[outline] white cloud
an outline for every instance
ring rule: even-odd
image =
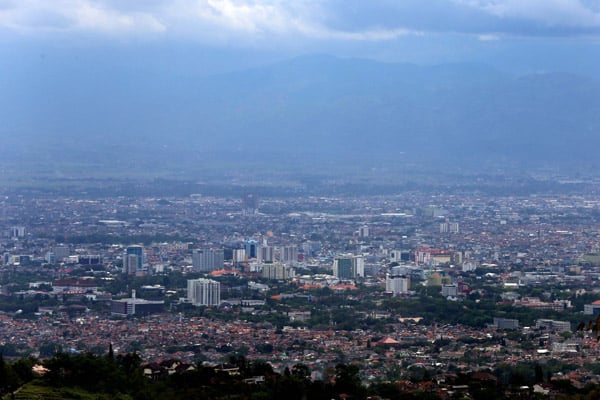
[[[79,1],[78,7],[71,11],[76,23],[76,27],[85,30],[93,30],[107,32],[134,32],[138,30],[152,32],[162,32],[167,29],[156,17],[150,14],[141,12],[121,13],[113,10],[95,6],[91,3]]]
[[[377,28],[352,31],[331,29],[326,25],[327,11],[320,6],[327,1],[239,0],[154,0],[145,2],[105,0],[27,0],[12,1],[0,0],[0,28],[23,33],[33,33],[53,31],[72,32],[84,31],[105,34],[132,34],[161,33],[199,37],[205,40],[267,40],[275,36],[292,36],[301,38],[358,41],[382,41],[416,33],[410,30],[399,28],[389,29]]]
[[[237,38],[241,40],[268,40],[274,36],[303,38],[323,40],[364,41],[380,41],[391,40],[403,35],[418,34],[409,29],[384,29],[378,28],[354,30],[340,30],[329,28],[326,22],[328,11],[315,1],[283,1],[279,0],[263,1],[241,0],[178,0],[173,7],[165,7],[164,12],[181,23],[175,31],[184,30],[189,33],[199,29],[205,36],[221,38]],[[210,31],[207,26],[215,30]]]
[[[600,4],[595,0],[438,0],[429,4],[420,0],[404,0],[400,3],[384,0],[355,1],[341,0],[0,0],[0,35],[10,32],[33,35],[44,35],[54,32],[69,34],[88,33],[102,35],[132,36],[161,35],[186,39],[191,38],[208,43],[222,42],[261,43],[272,41],[363,41],[380,42],[393,40],[403,36],[422,35],[428,32],[441,33],[466,33],[484,41],[507,35],[572,34],[600,31]]]
[[[481,34],[477,36],[478,40],[485,42],[492,41],[496,41],[501,39],[501,36],[496,34]]]
[[[143,12],[135,12],[123,13],[105,6],[102,2],[83,0],[55,0],[51,2],[42,0],[21,0],[17,1],[0,1],[0,27],[21,33],[37,33],[83,31],[120,34],[121,33],[150,32],[160,32],[165,30],[165,26],[154,15]]]

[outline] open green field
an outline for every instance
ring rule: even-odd
[[[131,400],[131,397],[127,395],[113,394],[91,393],[82,389],[74,388],[56,388],[40,385],[39,382],[34,381],[25,385],[17,391],[12,399],[19,400],[108,400],[112,399],[121,400]],[[11,400],[11,394],[3,396],[3,400]]]

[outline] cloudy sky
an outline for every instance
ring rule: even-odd
[[[40,53],[60,47],[74,49],[91,48],[118,49],[122,52],[139,49],[198,48],[246,54],[241,60],[268,60],[309,53],[326,53],[348,57],[360,57],[402,62],[435,63],[468,61],[493,63],[500,67],[526,71],[533,70],[561,69],[595,73],[600,51],[600,0],[287,0],[0,0],[0,39],[5,57],[34,48]]]

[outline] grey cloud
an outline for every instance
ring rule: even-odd
[[[299,41],[390,41],[408,35],[435,34],[448,34],[471,35],[476,38],[499,38],[505,36],[568,36],[600,34],[600,3],[592,0],[372,0],[261,0],[57,0],[50,2],[40,0],[0,1],[0,32],[14,30],[32,33],[49,30],[78,31],[128,35],[161,34],[210,42]]]

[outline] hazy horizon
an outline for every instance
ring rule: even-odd
[[[0,137],[4,144],[0,162],[7,182],[21,175],[31,177],[124,177],[129,176],[207,178],[235,176],[238,170],[256,168],[263,176],[326,173],[356,174],[357,180],[409,170],[414,163],[442,172],[448,169],[499,171],[556,167],[563,173],[595,170],[595,146],[600,144],[600,70],[600,5],[592,1],[439,0],[426,4],[416,1],[301,1],[297,2],[236,0],[60,1],[0,1]]]

